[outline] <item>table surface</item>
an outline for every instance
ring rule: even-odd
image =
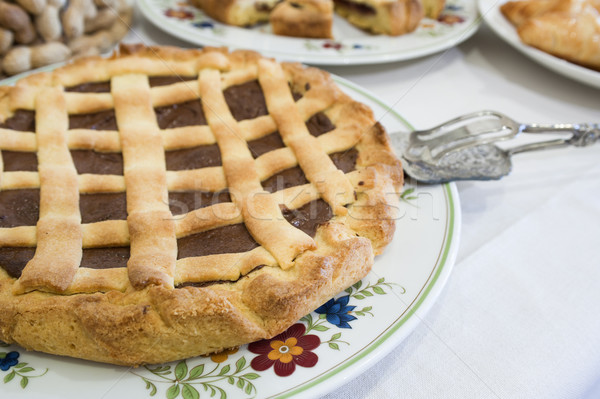
[[[459,251],[453,271],[441,295],[427,314],[416,314],[422,320],[411,335],[381,361],[327,395],[327,399],[348,398],[563,398],[600,397],[600,320],[596,314],[600,306],[600,253],[597,249],[600,237],[600,148],[599,144],[589,148],[567,148],[515,156],[511,175],[497,182],[457,182],[462,212],[462,227]],[[463,44],[440,53],[410,61],[364,66],[340,66],[323,68],[370,90],[401,114],[417,129],[430,127],[462,114],[482,109],[498,110],[521,122],[555,123],[578,122],[600,122],[600,90],[563,77],[530,60],[505,43],[483,24],[477,33]],[[159,31],[137,14],[132,31],[124,41],[192,47]]]

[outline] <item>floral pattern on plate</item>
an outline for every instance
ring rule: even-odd
[[[48,370],[47,369],[41,373],[37,373],[35,369],[25,362],[19,362],[20,352],[13,350],[7,351],[9,352],[0,351],[0,371],[5,372],[5,374],[2,379],[4,384],[7,384],[14,380],[18,380],[20,387],[24,389],[28,386],[30,378],[35,378],[40,377],[46,374]],[[10,347],[7,344],[0,342],[0,347]]]
[[[345,294],[331,300],[284,331],[272,338],[255,342],[238,349],[229,350],[208,356],[155,366],[147,366],[129,372],[141,378],[150,396],[154,396],[164,389],[159,397],[191,399],[200,398],[202,390],[212,396],[218,395],[222,399],[233,393],[232,388],[240,390],[247,395],[260,395],[259,389],[253,382],[267,373],[280,377],[288,377],[296,372],[297,366],[307,368],[314,367],[319,361],[319,353],[328,355],[320,349],[325,343],[329,350],[341,350],[340,343],[350,346],[350,342],[342,341],[342,332],[336,332],[327,339],[329,329],[351,328],[348,323],[359,319],[352,314],[359,316],[373,316],[373,306],[366,306],[356,312],[357,305],[349,305],[350,301],[362,301],[377,295],[385,295],[394,290],[398,296],[406,292],[403,287],[394,283],[386,282],[384,277],[373,283],[365,283],[360,281],[345,290]]]

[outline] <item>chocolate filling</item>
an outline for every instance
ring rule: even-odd
[[[201,100],[193,100],[185,102],[155,108],[158,126],[162,129],[169,129],[188,126],[206,125],[207,123],[202,107]]]
[[[83,249],[82,254],[82,258],[80,266],[89,268],[98,269],[120,268],[127,266],[127,262],[130,256],[130,247],[111,247],[109,248],[91,248]]]
[[[198,78],[195,76],[153,76],[149,78],[149,83],[150,87],[164,86],[182,82],[195,80]]]
[[[269,192],[273,192],[300,185],[309,183],[300,167],[296,166],[282,171],[261,182],[264,189]],[[353,148],[346,151],[329,154],[330,158],[338,169],[342,170],[345,174],[355,170],[355,167],[358,154],[357,150]]]
[[[8,190],[0,191],[0,227],[4,228],[22,226],[35,226],[39,218],[40,189],[19,189],[17,190]]]
[[[89,114],[77,114],[69,115],[69,129],[81,129],[104,130],[110,130],[114,131],[118,130],[116,120],[115,111],[113,109]]]
[[[111,85],[110,81],[106,81],[102,82],[90,82],[64,88],[66,92],[95,93],[107,93],[111,91]],[[153,76],[148,78],[150,87],[154,87],[168,85],[185,81],[195,80],[196,76]]]
[[[296,166],[291,168],[286,169],[276,174],[261,182],[262,185],[265,191],[272,193],[281,190],[300,185],[307,184],[308,182],[304,173],[300,167]]]
[[[363,15],[376,15],[376,10],[372,7],[363,3],[357,3],[352,1],[346,0],[334,0],[335,7],[336,6],[342,7],[352,12]]]
[[[253,157],[256,158],[266,153],[276,149],[286,147],[278,131],[257,139],[247,142],[248,147]]]
[[[123,158],[121,153],[112,153],[98,152],[91,150],[71,150],[71,156],[78,174],[82,174],[123,175]]]
[[[0,248],[0,264],[5,271],[13,278],[20,278],[22,271],[26,265],[33,257],[35,252],[35,248],[25,247],[16,248],[14,247],[8,247],[4,248]]]
[[[351,148],[351,149],[344,151],[333,153],[329,155],[334,164],[337,168],[345,173],[349,173],[355,170],[357,158],[358,158],[358,152],[355,148]]]
[[[221,165],[221,157],[219,148],[216,144],[212,145],[200,146],[187,149],[168,151],[165,152],[166,165],[167,169],[171,171],[197,169],[208,167],[219,166]]]
[[[178,239],[178,258],[250,251],[259,246],[243,224],[237,224],[207,231]],[[0,191],[0,227],[35,226],[39,217],[39,189],[22,189]],[[126,193],[80,194],[80,208],[83,224],[107,220],[125,220],[127,216]],[[264,97],[258,81],[248,83],[228,88],[224,94],[232,113],[237,120],[242,120],[268,114]],[[221,165],[220,151],[216,144],[164,152],[168,170],[188,170]],[[110,174],[123,175],[123,159],[121,153],[104,153],[87,150],[72,150],[71,155],[78,173]],[[206,124],[200,99],[170,106],[156,108],[158,125],[163,129],[176,127]],[[283,216],[289,223],[314,237],[318,226],[332,218],[332,211],[324,200],[315,200],[296,210],[282,209]],[[213,204],[231,201],[228,190],[215,193],[197,191],[169,192],[169,206],[173,215],[180,215]],[[126,267],[129,254],[129,247],[83,249],[81,266],[92,268]],[[18,278],[28,261],[34,256],[35,248],[10,248],[0,248],[0,265],[13,277]],[[107,130],[117,130],[116,121],[113,110],[87,115],[71,115],[70,120],[70,129],[81,128]],[[281,172],[262,182],[265,189],[269,191],[308,183],[301,169],[296,167]],[[37,159],[34,153],[20,153],[9,151],[2,151],[5,170],[37,170]],[[255,157],[284,146],[279,133],[275,132],[260,139],[249,142],[248,146]],[[23,131],[35,131],[35,113],[30,111],[17,111],[14,116],[0,126]],[[317,136],[336,128],[324,113],[318,113],[309,119],[306,124],[311,134]],[[330,155],[335,165],[346,173],[354,170],[358,151],[352,149]],[[105,92],[110,90],[110,82],[99,82],[70,87],[68,91],[93,92]],[[154,86],[194,79],[196,77],[151,77],[150,84]],[[300,94],[292,93],[295,100],[302,98]]]
[[[0,123],[0,128],[10,129],[13,130],[27,132],[35,132],[35,112],[26,110],[17,110],[12,117],[8,118],[4,123]]]
[[[33,152],[25,152],[15,151],[1,150],[2,154],[3,168],[5,172],[14,171],[37,171],[37,167],[38,163],[37,158],[37,154]]]
[[[269,114],[267,108],[263,92],[257,80],[245,83],[227,88],[223,93],[226,101],[234,118],[238,121],[250,119]]]
[[[316,231],[318,227],[332,218],[333,214],[329,205],[322,198],[315,201],[312,201],[297,209],[293,210],[285,208],[282,211],[284,218],[291,224],[312,237],[316,236]]]
[[[320,112],[307,119],[306,125],[311,135],[317,137],[323,134],[335,129],[335,125],[331,121],[324,113]]]
[[[111,88],[110,81],[106,81],[102,82],[90,82],[68,87],[64,88],[66,92],[93,93],[106,93],[110,92]]]
[[[246,252],[251,250],[259,246],[250,234],[244,224],[240,223],[210,230],[184,237],[177,240],[178,250],[178,259],[190,257],[206,256],[218,254]]]
[[[91,223],[109,220],[127,220],[127,210],[126,195],[123,191],[122,193],[110,193],[82,194],[80,195],[79,204],[82,221],[82,223]]]
[[[130,251],[129,247],[112,247],[108,248],[91,248],[82,250],[82,258],[80,267],[84,267],[96,269],[105,269],[126,267],[130,255]],[[0,248],[0,263],[9,275],[14,278],[19,278],[25,266],[34,256],[35,252],[35,248],[23,247],[7,247],[5,248]]]
[[[169,206],[172,214],[175,216],[187,213],[194,210],[219,203],[227,202],[231,202],[231,198],[227,190],[216,192],[195,191],[173,192],[169,192]]]

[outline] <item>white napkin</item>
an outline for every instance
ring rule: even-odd
[[[581,398],[592,390],[600,378],[600,156],[600,151],[585,149],[586,153],[569,152],[571,156],[584,156],[565,173],[561,165],[548,165],[549,158],[544,159],[544,171],[533,157],[520,165],[521,171],[504,182],[467,183],[459,187],[463,212],[463,237],[468,250],[461,253],[444,291],[416,329],[399,347],[365,373],[326,396],[327,399],[348,398]],[[488,201],[508,198],[505,204],[477,202],[477,196],[487,196]],[[558,158],[569,156],[563,152]]]

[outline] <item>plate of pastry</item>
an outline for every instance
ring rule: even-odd
[[[600,32],[600,2],[592,0],[530,0],[499,2],[495,0],[479,0],[479,9],[484,19],[494,32],[509,44],[535,61],[560,74],[588,85],[600,88],[600,43],[598,39]]]
[[[410,0],[394,1],[288,0],[227,1],[203,0],[140,0],[138,5],[143,15],[158,28],[178,38],[197,45],[224,46],[233,49],[250,49],[281,60],[294,61],[316,65],[342,65],[373,64],[412,59],[445,50],[466,40],[475,33],[480,24],[476,0]]]
[[[209,48],[193,50],[125,45],[113,58],[84,58],[49,72],[27,76],[11,86],[0,86],[0,158],[2,162],[0,200],[0,392],[3,398],[80,398],[83,391],[90,398],[315,397],[356,376],[392,350],[414,328],[442,290],[457,253],[460,230],[460,204],[455,184],[421,186],[404,179],[399,161],[392,152],[385,130],[406,132],[412,129],[405,119],[362,88],[313,67],[265,59],[254,52]]]

